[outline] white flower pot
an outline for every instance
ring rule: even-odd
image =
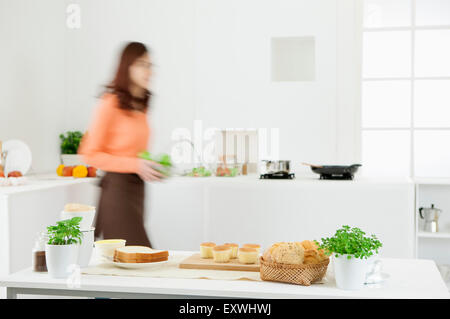
[[[66,166],[71,166],[84,165],[81,159],[81,156],[77,154],[61,154],[61,163]]]
[[[63,245],[52,245],[46,244],[45,253],[46,251],[46,262],[49,275],[53,278],[67,278],[70,274],[70,266],[74,264],[78,264],[79,244]]]
[[[341,289],[348,290],[358,290],[363,288],[366,278],[366,276],[370,262],[368,259],[362,259],[356,258],[352,256],[351,259],[347,259],[347,255],[339,255],[339,257],[335,257],[333,254],[334,267],[336,283],[337,287]]]

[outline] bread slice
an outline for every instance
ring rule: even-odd
[[[93,206],[76,203],[69,203],[64,206],[64,211],[67,212],[82,212],[95,210],[95,207]]]
[[[124,263],[144,263],[159,262],[168,260],[168,251],[159,250],[155,250],[148,247],[142,246],[126,246],[124,247],[116,248],[114,252],[114,261]]]

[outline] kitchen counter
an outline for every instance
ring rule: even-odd
[[[0,276],[22,269],[31,265],[31,252],[38,232],[43,231],[48,226],[56,223],[65,204],[71,202],[79,202],[91,205],[97,205],[98,189],[97,184],[100,178],[84,178],[60,177],[55,174],[40,174],[36,175],[26,175],[27,183],[19,186],[0,186]]]
[[[294,241],[308,239],[317,239],[334,234],[335,230],[343,225],[357,226],[367,232],[376,234],[384,245],[381,251],[381,256],[397,258],[415,258],[415,195],[414,182],[410,179],[366,179],[358,178],[352,181],[328,180],[319,180],[317,176],[299,176],[292,180],[260,180],[257,175],[233,177],[174,177],[162,183],[149,184],[146,190],[147,229],[152,243],[155,247],[178,250],[196,250],[200,242],[211,241],[219,243],[228,242],[247,243],[255,242],[267,247],[277,241]]]
[[[82,184],[86,183],[91,184],[95,184],[99,182],[100,178],[85,178],[63,177],[58,176],[55,174],[36,174],[32,175],[26,175],[26,182],[24,185],[14,186],[0,186],[0,195],[8,195],[20,193],[53,188],[55,187],[73,185]]]
[[[116,276],[81,275],[79,282],[74,281],[74,287],[68,286],[66,279],[52,279],[45,273],[35,273],[28,269],[20,271],[8,276],[0,277],[0,286],[7,287],[7,298],[16,298],[18,294],[81,296],[89,297],[148,298],[258,298],[402,298],[443,298],[448,299],[450,295],[433,261],[427,260],[395,259],[382,259],[383,267],[383,272],[389,275],[388,280],[382,284],[367,286],[358,291],[348,291],[337,289],[332,271],[330,266],[325,284],[314,284],[308,287],[274,282],[235,280],[218,280]],[[191,255],[194,251],[170,251],[171,255],[176,254]]]

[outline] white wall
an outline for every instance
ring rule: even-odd
[[[196,98],[197,116],[204,121],[204,126],[235,127],[280,128],[280,158],[295,160],[298,164],[302,161],[317,162],[333,162],[336,157],[335,140],[336,124],[336,0],[309,1],[287,0],[270,1],[252,0],[241,1],[237,0],[221,1],[199,0],[197,4],[196,31]],[[279,36],[314,36],[316,45],[316,82],[270,82],[271,38]]]
[[[65,7],[63,2],[57,0],[45,1],[21,0],[19,1],[0,1],[0,140],[6,140],[16,138],[23,140],[31,147],[34,159],[33,167],[37,169],[55,168],[58,151],[58,134],[64,130],[65,94],[63,85],[65,76],[64,69],[64,17]]]
[[[156,151],[169,151],[171,133],[174,128],[185,127],[192,129],[194,119],[203,120],[204,127],[280,127],[280,157],[293,160],[295,164],[305,161],[322,163],[343,162],[347,163],[359,160],[358,120],[357,110],[358,65],[357,0],[158,0],[77,0],[69,1],[51,0],[41,1],[21,0],[12,1],[0,0],[0,39],[6,50],[0,50],[0,108],[0,139],[21,138],[31,146],[34,157],[33,169],[40,171],[53,171],[58,163],[58,134],[65,130],[86,129],[99,94],[112,75],[119,49],[124,41],[133,40],[145,42],[150,46],[155,65],[152,89],[155,93],[151,117],[154,131],[153,146]],[[270,36],[316,36],[316,82],[270,83]],[[78,3],[81,7],[81,29],[67,29],[65,7],[70,3]]]

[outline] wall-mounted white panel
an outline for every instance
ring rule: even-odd
[[[271,53],[272,81],[313,81],[315,78],[315,42],[314,37],[275,37],[271,39]]]

